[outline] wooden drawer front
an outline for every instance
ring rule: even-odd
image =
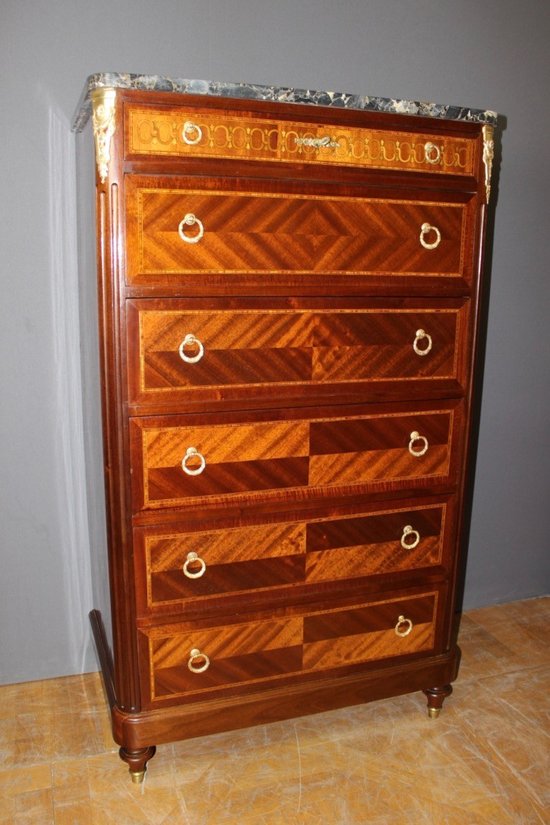
[[[449,551],[451,520],[447,503],[406,509],[399,509],[324,521],[310,522],[306,530],[306,579],[308,583],[400,572],[441,565]]]
[[[477,147],[475,139],[435,134],[384,130],[261,118],[221,111],[185,110],[181,108],[159,109],[148,107],[127,107],[127,156],[184,156],[196,158],[226,158],[344,165],[380,169],[406,170],[459,175],[473,175],[476,169]]]
[[[463,276],[465,267],[464,247],[467,229],[467,208],[465,204],[424,201],[229,192],[211,192],[173,187],[171,180],[161,186],[150,180],[131,177],[127,178],[127,279],[129,283],[152,283],[159,278],[173,280],[183,273],[222,274],[229,278],[233,274],[252,272],[266,276],[280,273],[382,275],[396,274],[442,276]],[[427,249],[424,244],[438,244]]]
[[[295,491],[308,486],[323,488],[367,487],[378,484],[402,486],[436,480],[447,480],[456,473],[456,467],[451,468],[451,445],[456,411],[445,409],[407,414],[366,415],[339,419],[276,421],[189,426],[171,426],[171,419],[132,419],[133,454],[135,458],[134,478],[134,498],[136,509],[178,506],[196,498],[233,496],[239,494],[264,496],[271,491]]]
[[[386,381],[401,382],[404,395],[411,379],[448,379],[464,385],[463,364],[459,362],[469,303],[458,308],[412,309],[366,309],[298,311],[290,310],[186,310],[184,302],[146,300],[129,302],[130,335],[129,350],[133,357],[130,367],[130,395],[133,402],[194,399],[198,396],[207,400],[219,398],[221,388],[225,398],[249,398],[257,386],[270,385],[272,394],[278,386],[299,385],[305,394],[307,385]]]
[[[438,593],[430,593],[376,602],[273,620],[204,628],[192,628],[187,625],[171,625],[140,631],[142,646],[149,663],[151,701],[173,699],[236,684],[262,682],[306,671],[328,670],[398,656],[433,650],[435,643],[435,630]]]
[[[337,518],[326,518],[302,522],[195,531],[142,528],[135,531],[137,576],[138,611],[142,616],[151,611],[174,609],[190,600],[319,582],[401,572],[442,565],[448,556],[452,514],[446,501],[419,507],[362,512]]]

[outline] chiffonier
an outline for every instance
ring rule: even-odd
[[[90,617],[112,713],[113,735],[136,783],[158,744],[417,691],[426,693],[429,715],[437,716],[459,668],[455,617],[463,551],[464,513],[472,438],[475,352],[478,348],[483,245],[493,152],[494,113],[377,98],[140,76],[98,74],[89,78],[75,118],[81,198],[82,325],[90,512],[95,605]]]

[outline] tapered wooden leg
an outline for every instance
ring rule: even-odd
[[[437,718],[439,715],[445,698],[452,693],[452,685],[444,685],[446,686],[430,688],[423,691],[427,698],[428,714],[430,718]]]
[[[153,757],[156,751],[156,747],[152,746],[146,748],[135,750],[128,750],[122,747],[120,748],[119,752],[121,759],[129,765],[129,771],[133,782],[138,784],[142,782],[145,775],[147,762]]]

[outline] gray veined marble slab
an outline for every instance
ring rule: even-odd
[[[82,129],[90,115],[91,107],[90,92],[97,88],[108,87],[127,89],[173,92],[180,94],[193,94],[310,105],[403,114],[497,125],[497,114],[492,111],[418,101],[414,101],[332,92],[238,83],[172,78],[154,75],[110,73],[96,73],[88,78],[74,117],[73,130],[78,131]]]

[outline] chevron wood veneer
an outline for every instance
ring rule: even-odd
[[[227,277],[233,272],[323,272],[434,274],[441,276],[464,273],[463,243],[471,211],[464,204],[352,198],[229,193],[205,193],[194,190],[154,188],[144,180],[143,185],[128,186],[127,216],[129,281],[161,274],[176,276],[181,272],[223,272]],[[205,227],[201,243],[187,243],[179,237],[178,227],[187,213],[197,216]],[[418,241],[424,223],[438,227],[442,238],[436,249],[426,249]],[[197,236],[190,227],[187,234],[192,238]]]
[[[437,716],[456,676],[460,656],[456,642],[469,460],[474,422],[474,362],[480,334],[482,253],[493,143],[485,123],[246,99],[102,87],[93,92],[92,115],[97,165],[95,213],[98,277],[99,359],[108,537],[105,553],[94,538],[94,590],[97,600],[91,619],[112,713],[113,734],[136,782],[159,744],[420,690],[426,694],[430,716]],[[92,316],[89,290],[93,275],[83,277],[83,325]],[[92,468],[100,455],[93,437],[97,416],[86,428]],[[93,215],[83,214],[82,228],[94,226]]]

